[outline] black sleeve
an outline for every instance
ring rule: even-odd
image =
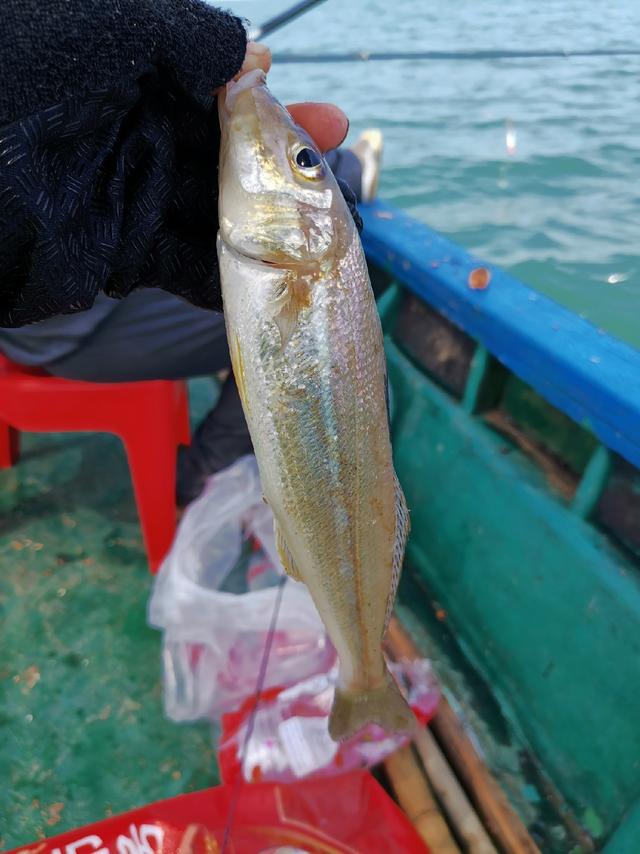
[[[240,69],[247,41],[241,20],[196,0],[4,0],[0,33],[0,255],[0,326],[18,326],[51,316],[87,309],[100,291],[119,298],[139,286],[160,286],[204,307],[221,307],[215,244],[217,228],[217,163],[219,132],[213,92]]]

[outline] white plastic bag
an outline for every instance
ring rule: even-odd
[[[401,733],[387,733],[375,724],[369,724],[357,734],[340,743],[334,742],[329,733],[328,722],[339,670],[335,665],[330,671],[313,676],[279,692],[276,696],[262,696],[256,710],[254,698],[250,698],[238,712],[223,716],[218,760],[223,782],[231,786],[240,773],[246,782],[258,780],[288,782],[312,775],[329,776],[357,768],[374,766],[409,740],[409,735]],[[413,710],[419,725],[425,725],[435,713],[439,699],[439,690],[428,659],[390,663],[390,668]],[[252,735],[246,741],[250,721]]]
[[[256,691],[258,673],[279,588],[263,584],[276,582],[282,571],[275,547],[272,515],[263,498],[255,457],[247,455],[229,468],[211,478],[203,495],[186,509],[173,544],[156,577],[148,614],[150,624],[163,631],[163,665],[166,715],[176,721],[215,717],[240,705]],[[327,672],[336,656],[305,585],[286,580],[263,689],[289,686],[318,673]],[[263,550],[250,556],[247,541],[253,539]]]

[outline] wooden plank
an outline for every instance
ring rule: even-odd
[[[450,831],[409,744],[387,757],[384,764],[388,777],[400,805],[432,854],[460,854],[460,850],[451,835]]]
[[[496,849],[482,824],[462,787],[446,760],[438,744],[429,729],[420,731],[413,741],[422,762],[427,777],[456,835],[462,842],[468,854],[497,854]]]
[[[367,256],[470,335],[478,340],[506,366],[579,424],[587,424],[605,445],[640,468],[640,351],[604,333],[574,313],[538,293],[496,267],[491,267],[396,208],[377,202],[360,207],[364,223],[363,243]],[[491,270],[490,285],[484,290],[472,290],[468,284],[470,272],[482,264]]]
[[[499,433],[507,437],[542,470],[550,486],[555,490],[568,502],[572,500],[575,495],[578,481],[576,477],[564,467],[560,463],[554,456],[548,453],[513,424],[501,410],[493,410],[484,414],[483,419]]]
[[[480,758],[458,719],[445,697],[442,697],[431,727],[458,776],[481,815],[489,831],[500,848],[508,854],[542,854],[500,787]],[[389,627],[387,638],[389,647],[394,657],[412,660],[422,656],[395,616]]]

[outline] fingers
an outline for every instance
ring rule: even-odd
[[[288,110],[295,122],[304,128],[323,152],[338,147],[344,140],[348,132],[349,124],[347,117],[342,110],[332,104],[306,102],[287,106]]]
[[[271,67],[272,61],[271,53],[269,49],[266,45],[256,42],[247,42],[244,60],[240,70],[233,79],[234,81],[239,79],[243,75],[258,68],[267,73]],[[224,90],[224,86],[212,91],[215,96]]]
[[[272,62],[271,53],[268,47],[261,43],[249,41],[247,44],[245,56],[242,67],[233,80],[236,80],[243,75],[258,68],[267,73],[271,67]]]

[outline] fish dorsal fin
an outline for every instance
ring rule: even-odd
[[[296,581],[302,582],[303,580],[286,542],[283,536],[280,527],[275,519],[274,524],[275,542],[277,551],[286,574],[291,578]]]
[[[395,539],[393,555],[391,587],[389,593],[385,618],[385,632],[392,615],[401,573],[406,543],[410,528],[409,513],[405,497],[397,476],[394,471],[395,509],[396,524],[395,529]]]

